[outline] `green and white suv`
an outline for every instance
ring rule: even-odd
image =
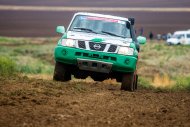
[[[77,78],[85,79],[87,76],[91,76],[95,81],[102,81],[109,78],[115,78],[118,82],[122,82],[121,88],[122,90],[133,91],[137,88],[137,84],[138,76],[136,72],[136,68],[137,64],[139,51],[140,49],[139,44],[146,44],[146,38],[141,36],[136,38],[134,30],[134,18],[127,18],[108,15],[99,14],[91,13],[84,13],[80,12],[75,14],[67,30],[62,26],[57,26],[56,32],[63,34],[54,50],[54,56],[56,61],[53,79],[57,81],[67,81],[71,80],[71,75],[73,75]]]

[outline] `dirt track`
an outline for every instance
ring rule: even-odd
[[[177,92],[171,92],[147,89],[140,88],[138,91],[134,92],[119,91],[120,85],[107,83],[96,82],[90,81],[91,82],[79,81],[62,83],[45,80],[37,80],[25,78],[17,78],[9,80],[0,77],[0,126],[4,127],[15,126],[51,126],[55,127],[64,126],[111,126],[115,127],[126,126],[147,126],[145,127],[154,126],[183,126],[190,127],[190,93],[185,91]]]

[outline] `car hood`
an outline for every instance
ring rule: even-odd
[[[94,39],[99,39],[104,41],[99,42],[99,43],[103,42],[101,43],[108,43],[117,45],[126,46],[130,46],[130,44],[132,41],[132,39],[130,38],[126,38],[116,37],[108,35],[96,34],[92,33],[78,32],[69,31],[68,33],[67,31],[67,38],[78,40],[83,40],[90,41]]]

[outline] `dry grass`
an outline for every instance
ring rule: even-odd
[[[184,78],[180,80],[186,80],[184,81],[179,81],[182,82],[187,82],[186,79],[189,76],[190,72],[190,56],[189,58],[190,50],[190,46],[186,45],[187,46],[182,45],[178,46],[170,46],[166,45],[163,41],[152,41],[143,46],[141,46],[141,58],[139,61],[138,71],[139,75],[147,79],[153,87],[158,88],[172,88],[176,87],[179,83],[178,82],[179,78],[177,77],[182,77]],[[180,84],[183,85],[183,83]]]
[[[166,74],[164,75],[155,74],[153,80],[152,81],[152,85],[157,88],[171,88],[175,85],[175,81],[171,80],[171,78],[167,75]]]

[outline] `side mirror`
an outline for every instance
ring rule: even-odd
[[[65,33],[65,29],[64,26],[57,26],[56,31],[58,33],[64,34]]]
[[[138,36],[137,39],[137,41],[141,44],[145,44],[146,42],[146,38],[142,36]]]

